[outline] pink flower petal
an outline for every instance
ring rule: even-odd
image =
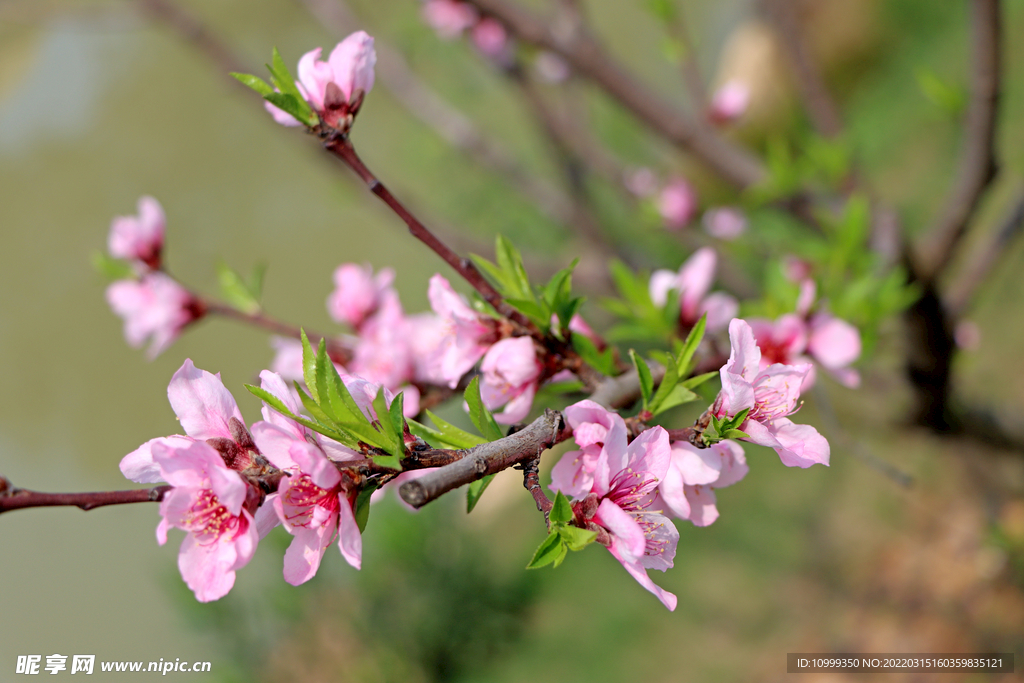
[[[244,423],[240,412],[234,399],[222,383],[219,374],[215,375],[195,367],[190,359],[186,359],[181,368],[174,374],[168,388],[168,398],[186,434],[196,439],[202,440],[219,437],[233,439],[227,422],[233,417]]]
[[[611,547],[623,563],[635,563],[643,556],[646,545],[646,539],[643,529],[631,515],[624,511],[608,499],[603,499],[600,504],[594,518],[595,522],[606,528],[613,536]]]

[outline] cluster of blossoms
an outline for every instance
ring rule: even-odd
[[[184,327],[202,317],[204,311],[200,300],[161,270],[165,228],[165,214],[159,203],[151,197],[142,197],[138,203],[139,216],[119,217],[112,222],[108,240],[108,251],[111,256],[128,262],[134,277],[115,281],[107,288],[106,297],[109,305],[125,322],[124,332],[129,345],[137,349],[149,341],[148,354],[152,359],[172,344]]]
[[[443,39],[450,40],[458,38],[468,31],[472,44],[484,55],[499,62],[505,62],[509,59],[511,51],[510,36],[501,22],[491,17],[481,16],[475,8],[467,3],[456,0],[426,0],[422,6],[422,15],[425,22]]]
[[[681,177],[673,177],[662,185],[652,170],[645,168],[632,170],[624,179],[624,183],[629,192],[641,199],[652,202],[665,227],[672,231],[678,231],[690,225],[698,215],[700,208],[699,198],[696,190],[689,181]],[[706,232],[712,237],[725,241],[735,240],[746,231],[747,221],[743,212],[735,207],[711,207],[705,211],[701,221]]]
[[[674,610],[677,597],[655,585],[646,572],[672,568],[679,536],[673,517],[703,528],[719,518],[715,490],[740,482],[749,470],[742,446],[726,435],[774,449],[787,467],[829,463],[829,443],[812,427],[791,422],[801,394],[813,381],[813,360],[851,387],[858,378],[849,366],[861,353],[857,329],[821,310],[812,313],[816,293],[808,272],[793,272],[802,289],[796,312],[773,321],[737,318],[739,303],[727,293],[710,292],[718,259],[713,248],[696,251],[677,272],[657,270],[648,282],[651,302],[665,307],[673,291],[679,296],[679,331],[692,330],[704,315],[708,333],[728,333],[730,354],[720,371],[721,391],[683,439],[661,427],[644,425],[651,412],[627,420],[589,399],[566,407],[564,417],[578,448],[565,454],[552,470],[550,488],[572,501],[570,525],[591,532],[641,585]],[[178,558],[181,575],[200,601],[218,600],[232,588],[236,571],[251,560],[259,540],[279,524],[294,537],[283,559],[285,581],[298,586],[314,576],[329,546],[336,542],[343,559],[357,569],[361,566],[362,540],[356,513],[362,493],[382,481],[396,482],[423,474],[426,470],[393,471],[371,484],[358,464],[377,454],[361,438],[344,444],[312,429],[301,411],[316,408],[287,383],[303,378],[303,344],[278,337],[272,369],[261,372],[262,419],[247,428],[233,397],[218,377],[186,361],[171,379],[167,396],[185,434],[152,439],[122,459],[124,476],[139,483],[166,482],[172,486],[161,502],[157,540],[163,545],[172,526],[187,532]],[[396,440],[423,446],[397,415],[377,415],[379,393],[388,407],[400,391],[406,417],[419,415],[425,389],[454,390],[478,367],[480,399],[498,423],[513,424],[527,418],[540,384],[567,378],[562,359],[544,344],[552,340],[471,306],[440,274],[431,277],[428,292],[432,312],[406,315],[394,286],[395,271],[348,263],[338,266],[326,307],[333,319],[351,329],[331,346],[344,352],[330,358],[354,405],[349,410],[369,423],[399,425]],[[112,308],[125,319],[125,336],[134,347],[151,338],[150,355],[158,354],[209,306],[161,270],[165,215],[155,199],[142,198],[138,217],[117,218],[110,229],[109,252],[130,264],[134,278],[117,281],[106,292]],[[324,125],[346,132],[374,81],[373,39],[359,31],[335,47],[325,63],[318,48],[299,60],[297,89]],[[471,28],[475,36],[488,21],[459,0],[427,0],[423,13],[438,30],[453,36]],[[681,226],[693,219],[698,199],[681,179],[661,190],[663,211]],[[722,209],[710,218],[723,239],[742,233],[742,217]],[[601,346],[598,338],[577,314],[567,328]],[[300,125],[291,115],[268,103],[269,112],[283,125]],[[720,435],[710,425],[732,425]]]

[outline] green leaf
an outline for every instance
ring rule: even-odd
[[[480,382],[479,376],[474,376],[464,394],[469,410],[470,420],[487,441],[494,441],[504,437],[491,413],[483,404],[479,388]]]
[[[540,327],[544,329],[548,328],[550,324],[551,312],[546,306],[531,299],[510,298],[505,299],[507,303],[520,311],[528,317]]]
[[[604,374],[610,376],[615,374],[614,350],[610,347],[606,348],[603,352],[598,350],[596,344],[588,337],[574,332],[571,336],[573,348],[587,364]]]
[[[217,263],[217,273],[222,294],[227,301],[237,309],[247,313],[256,313],[261,307],[258,298],[253,293],[240,275],[224,263]]]
[[[677,384],[658,406],[656,410],[652,409],[651,412],[657,415],[679,405],[698,400],[699,396],[681,384]]]
[[[100,251],[95,251],[92,257],[92,263],[95,270],[111,280],[134,279],[136,276],[129,262],[119,259],[114,258]]]
[[[508,293],[512,297],[522,299],[535,299],[519,250],[507,238],[499,234],[496,239],[496,255],[498,266],[507,274],[509,283],[514,289]]]
[[[653,386],[653,379],[649,368],[646,362],[631,348],[629,354],[637,370],[641,389],[643,410],[647,409],[652,396]]]
[[[471,512],[479,501],[482,495],[493,479],[496,474],[491,474],[472,482],[467,487],[467,514]]]
[[[434,448],[445,448],[458,447],[451,444],[446,440],[443,433],[416,421],[412,419],[407,419],[406,422],[412,434],[422,439]]]
[[[336,385],[328,380],[329,375],[328,368],[333,368],[333,364],[326,352],[326,340],[321,338],[319,342],[315,360],[315,382],[319,407],[330,419],[336,422],[343,421],[346,417],[344,410],[340,410],[342,403]]]
[[[302,100],[302,96],[296,85],[294,80],[283,60],[276,46],[272,50],[272,62],[267,67],[272,76],[273,83],[282,94],[291,95]]]
[[[567,497],[559,490],[556,495],[552,508],[549,514],[549,519],[552,524],[559,523],[569,523],[574,517],[571,504]]]
[[[255,75],[232,72],[229,75],[233,77],[262,96],[265,96],[273,93],[273,88],[264,81]]]
[[[706,327],[707,314],[705,313],[690,331],[678,356],[678,371],[680,377],[686,377],[692,368],[692,359],[704,335]]]
[[[654,394],[648,407],[649,411],[656,415],[664,410],[661,407],[663,403],[672,393],[679,381],[679,374],[675,360],[670,355],[665,360],[667,360],[665,373],[662,380]]]
[[[557,568],[561,565],[568,553],[568,549],[563,541],[559,546],[558,553],[553,562],[553,567]]]
[[[430,411],[425,411],[427,415],[440,431],[446,441],[454,447],[458,449],[468,449],[486,442],[486,440],[478,436],[465,431],[447,422]]]
[[[569,550],[576,551],[581,550],[594,541],[597,535],[594,531],[587,530],[572,526],[566,526],[559,528],[558,533]]]
[[[347,434],[292,413],[276,396],[259,387],[246,384],[245,387],[253,394],[268,404],[271,408],[311,430],[329,437],[354,449],[358,448],[356,440]]]
[[[299,393],[300,400],[305,408],[314,419],[326,425],[336,422],[320,406],[313,397],[306,393],[304,389],[295,381],[295,386]]]
[[[555,562],[560,557],[564,555],[565,551],[562,539],[558,533],[550,533],[536,550],[530,562],[526,568],[531,569],[539,568]]]
[[[314,401],[319,401],[319,396],[316,385],[316,356],[312,348],[304,329],[300,329],[300,334],[303,351],[302,361],[303,367],[303,375],[305,383]]]
[[[396,435],[390,415],[384,392],[384,388],[380,387],[372,402],[373,409],[378,419],[373,425],[380,436],[385,443],[385,447],[388,452],[395,454],[395,450],[397,443],[401,443],[401,431]],[[399,453],[402,451],[399,447]]]
[[[285,94],[278,92],[273,92],[264,96],[264,99],[283,111],[287,113],[303,124],[309,125],[309,119],[311,111],[305,101],[298,97],[289,94]]]
[[[404,443],[405,426],[404,409],[404,395],[400,392],[393,400],[389,409],[389,414],[392,427],[399,443]]]
[[[750,438],[748,434],[738,429],[727,429],[721,438],[728,439],[734,439]]]
[[[364,532],[368,519],[370,507],[370,499],[377,487],[376,482],[370,481],[364,488],[360,490],[355,502],[353,511],[360,533]]]
[[[719,375],[719,371],[713,371],[692,377],[680,383],[681,386],[691,390],[701,385],[708,380]]]

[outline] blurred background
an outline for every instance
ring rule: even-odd
[[[176,571],[179,533],[164,548],[155,544],[156,506],[24,510],[0,517],[0,680],[10,680],[20,654],[96,654],[98,660],[205,660],[213,672],[191,680],[258,681],[780,680],[785,676],[786,652],[1013,652],[1024,667],[1024,467],[1018,429],[1024,418],[1024,288],[1021,245],[1010,241],[968,307],[969,332],[952,366],[956,401],[988,412],[1009,435],[1002,446],[915,426],[903,364],[908,342],[900,316],[891,313],[871,330],[877,341],[859,365],[865,381],[855,392],[823,379],[801,415],[833,441],[832,466],[790,471],[769,450],[748,446],[749,476],[718,495],[721,518],[707,529],[681,523],[676,568],[654,579],[680,598],[670,614],[598,547],[573,556],[558,570],[522,570],[545,531],[516,473],[503,473],[469,517],[458,493],[411,515],[391,497],[372,508],[362,572],[355,572],[330,550],[317,577],[299,588],[281,581],[281,556],[290,539],[280,528],[268,538],[226,599],[198,605]],[[104,249],[111,218],[134,213],[139,195],[154,195],[167,211],[166,261],[173,274],[199,291],[215,293],[219,261],[241,271],[267,262],[264,307],[279,318],[319,330],[336,331],[324,308],[333,269],[344,261],[394,267],[406,312],[427,309],[425,282],[435,272],[454,274],[410,238],[395,218],[301,132],[275,125],[255,95],[225,76],[230,68],[260,75],[274,45],[290,66],[315,45],[329,48],[357,27],[379,38],[380,65],[416,78],[416,89],[377,86],[361,111],[353,138],[367,164],[461,253],[489,254],[496,233],[513,239],[536,274],[544,277],[582,253],[578,284],[590,298],[583,312],[599,329],[610,320],[595,302],[610,291],[606,263],[610,253],[640,268],[676,268],[707,236],[696,226],[670,233],[649,205],[631,199],[608,173],[586,179],[598,227],[566,229],[564,171],[528,100],[536,96],[585,129],[623,167],[689,177],[706,205],[737,201],[729,191],[583,81],[534,78],[526,89],[465,40],[442,40],[423,22],[415,0],[138,2],[0,0],[0,368],[0,471],[18,486],[53,492],[127,488],[117,462],[144,440],[179,431],[165,394],[167,382],[186,357],[222,377],[251,425],[260,406],[242,391],[273,358],[266,334],[219,318],[202,321],[155,361],[127,347],[89,257]],[[845,123],[838,149],[913,236],[936,215],[954,175],[969,84],[968,3],[925,0],[819,0],[791,7]],[[741,77],[752,89],[749,110],[726,134],[758,151],[806,146],[812,138],[778,35],[754,0],[676,1],[689,37],[683,44],[641,4],[587,0],[585,15],[612,53],[670,101],[695,110],[678,63],[691,63],[708,87]],[[1024,181],[1024,1],[1006,0],[1002,12],[1004,81],[996,140],[1003,171],[983,204],[965,252],[996,230]],[[784,256],[795,233],[777,213],[751,211],[747,239],[722,246],[737,284],[757,293],[770,259]],[[493,172],[447,141],[408,98],[429,88],[510,155],[515,172]],[[985,676],[946,674],[944,680],[991,680]],[[880,462],[913,478],[904,486]],[[530,200],[558,189],[546,207]],[[559,3],[522,3],[542,12]],[[888,673],[884,680],[924,680]]]

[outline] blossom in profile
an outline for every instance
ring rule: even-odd
[[[473,27],[479,19],[479,15],[473,7],[466,3],[458,0],[427,0],[422,7],[421,13],[424,20],[441,38],[448,40],[459,37],[464,31]]]
[[[336,269],[333,276],[335,287],[327,299],[327,309],[332,318],[339,322],[348,324],[358,329],[366,319],[380,307],[387,293],[393,291],[392,287],[395,275],[392,268],[384,268],[375,275],[370,264],[361,265],[353,263],[344,263]]]
[[[174,487],[165,494],[160,506],[161,521],[156,532],[158,542],[163,546],[167,541],[167,531],[174,526],[187,532],[179,553],[178,564],[182,577],[200,602],[207,602],[221,598],[229,592],[235,580],[235,571],[248,563],[254,554],[258,541],[257,527],[251,512],[246,506],[249,488],[239,473],[228,468],[217,451],[201,440],[188,443],[159,442],[153,445],[152,457],[160,472],[161,479]]]
[[[320,59],[322,48],[317,48],[303,55],[299,61],[296,85],[302,95],[328,126],[338,128],[347,116],[355,114],[361,104],[362,98],[371,91],[375,78],[374,69],[376,58],[373,38],[362,30],[348,36],[333,49],[326,62]],[[268,102],[265,106],[278,123],[285,125],[301,125],[295,119]]]
[[[670,463],[664,478],[658,486],[659,499],[654,502],[653,506],[681,519],[687,519],[696,526],[708,526],[719,517],[714,490],[731,485],[741,480],[749,470],[742,447],[734,441],[724,440],[705,449],[699,449],[684,441],[672,442]]]
[[[803,381],[811,368],[810,364],[795,365],[773,364],[761,369],[761,353],[749,323],[740,319],[734,319],[729,326],[731,353],[728,363],[720,370],[722,388],[710,410],[718,418],[736,415],[744,410],[750,411],[739,429],[749,435],[748,441],[775,449],[785,465],[805,468],[815,464],[828,464],[830,451],[828,442],[812,426],[792,423],[787,416],[796,411]]]
[[[709,118],[714,122],[720,124],[730,123],[741,117],[747,110],[750,100],[750,87],[741,81],[730,80],[720,87],[712,96],[709,108]]]
[[[451,388],[455,388],[462,377],[480,360],[495,341],[495,322],[470,308],[464,299],[452,289],[450,284],[442,275],[436,274],[430,280],[428,295],[432,309],[441,318],[444,326],[440,340],[435,348],[431,362],[435,369],[430,373],[439,378]]]
[[[681,229],[691,222],[696,215],[698,207],[698,200],[696,192],[690,183],[684,179],[678,177],[663,188],[657,198],[657,207],[666,227],[672,230]]]
[[[703,215],[702,222],[706,232],[713,237],[726,241],[732,241],[743,235],[747,228],[747,220],[742,211],[734,207],[720,207],[707,210]]]
[[[542,369],[538,361],[532,337],[517,337],[500,340],[492,346],[483,357],[481,365],[482,381],[480,387],[482,401],[490,411],[505,405],[504,411],[494,415],[496,421],[503,424],[510,424],[522,420],[529,413],[538,384]]]
[[[149,342],[147,354],[152,360],[174,342],[184,327],[203,316],[201,303],[189,292],[169,276],[159,271],[146,272],[139,280],[118,280],[109,285],[106,291],[106,298],[113,311],[124,320],[124,333],[127,343],[134,348],[138,348]]]
[[[143,264],[146,269],[159,270],[161,263],[161,254],[164,242],[165,226],[165,213],[157,200],[148,196],[143,196],[138,201],[138,216],[119,216],[112,221],[108,241],[108,250],[111,256]]]
[[[160,470],[153,458],[153,448],[157,445],[179,447],[194,441],[205,442],[221,454],[222,462],[228,468],[237,471],[244,471],[257,465],[259,452],[248,431],[233,396],[224,386],[219,374],[213,374],[196,367],[190,359],[186,360],[173,376],[168,386],[168,399],[185,434],[152,439],[124,457],[120,464],[121,471],[128,479],[141,483],[162,482]]]
[[[662,269],[654,272],[649,283],[649,292],[653,303],[658,306],[663,306],[667,303],[669,292],[674,289],[680,296],[680,321],[684,327],[691,327],[706,313],[708,331],[716,331],[725,328],[738,311],[739,305],[735,298],[722,292],[708,293],[714,280],[717,263],[717,254],[711,247],[700,248],[685,262],[677,273]]]

